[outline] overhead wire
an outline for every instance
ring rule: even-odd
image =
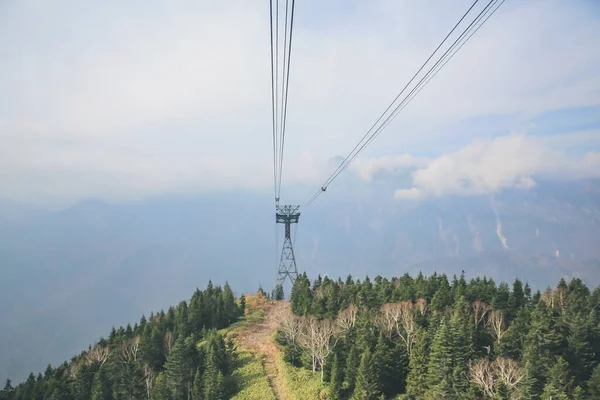
[[[287,108],[289,88],[289,78],[291,59],[291,55],[293,31],[295,0],[292,0],[290,16],[289,41],[287,43],[287,21],[289,0],[286,0],[286,39],[284,42],[284,78],[285,88],[282,87],[282,108],[283,118],[282,118],[280,150],[279,181],[279,192],[278,197],[280,197],[281,191],[281,183],[283,167],[284,148],[287,117]],[[287,48],[287,67],[286,64],[286,59],[285,52]]]
[[[358,150],[332,177],[329,182],[330,183],[357,157],[360,152],[378,136],[383,129],[388,126],[391,122],[414,98],[437,73],[466,42],[466,39],[447,59],[446,57],[455,47],[460,41],[464,39],[469,32],[482,17],[487,12],[492,8],[494,3],[500,0],[491,0],[486,6],[447,50],[427,73],[394,110],[384,121],[369,138]],[[436,68],[438,69],[433,73]],[[442,62],[446,58],[446,61]]]
[[[399,94],[362,138],[359,142],[319,189],[314,194],[305,205],[305,208],[312,204],[334,179],[361,153],[363,149],[375,139],[379,134],[414,98],[448,62],[497,10],[506,0],[501,0],[500,4],[474,29],[475,26],[493,7],[499,0],[491,0],[462,33],[444,53],[427,73],[374,132],[371,135],[367,141],[361,145],[364,140],[390,109],[402,94],[448,38],[460,24],[473,8],[479,0],[476,0],[435,50]],[[456,46],[462,41],[459,47]]]
[[[270,0],[270,39],[271,61],[271,89],[272,111],[272,125],[273,147],[273,169],[274,191],[274,197],[277,198],[277,152],[276,123],[275,95],[275,81],[276,77],[274,72],[274,53],[273,30],[273,0]]]
[[[278,203],[281,195],[281,191],[286,129],[290,71],[295,7],[295,0],[286,0],[285,11],[281,13],[284,20],[280,22],[279,0],[270,0],[271,71],[271,91],[273,143],[273,167],[275,202]],[[283,36],[283,48],[280,42],[280,35]],[[284,30],[280,34],[280,29]]]

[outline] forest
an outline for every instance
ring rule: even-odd
[[[320,276],[311,282],[305,272],[297,278],[290,294],[290,301],[274,301],[259,288],[257,296],[236,298],[228,284],[221,288],[210,283],[204,291],[196,290],[189,301],[140,319],[137,324],[112,329],[109,335],[70,360],[29,378],[15,387],[8,380],[0,393],[0,400],[77,400],[82,399],[105,400],[130,399],[219,400],[252,393],[253,398],[280,398],[269,392],[268,375],[260,354],[242,353],[254,359],[253,370],[240,367],[240,352],[227,332],[237,324],[236,333],[252,332],[256,327],[250,317],[268,313],[276,323],[264,340],[278,344],[277,358],[286,367],[306,374],[282,373],[283,385],[302,387],[307,385],[306,375],[320,386],[318,399],[396,399],[526,399],[561,400],[600,399],[600,287],[591,291],[580,279],[560,280],[555,288],[533,292],[528,284],[517,279],[510,285],[482,277],[466,280],[464,275],[450,279],[444,274],[411,277],[407,274],[398,278],[332,279]],[[241,392],[240,382],[248,382],[262,375],[263,385]],[[271,294],[274,300],[284,298],[280,286]]]
[[[48,366],[43,374],[30,374],[27,380],[14,388],[9,379],[0,393],[0,400],[68,400],[157,399],[228,399],[236,387],[231,380],[236,354],[233,344],[217,332],[242,317],[245,306],[244,297],[237,302],[228,283],[222,288],[209,283],[204,291],[196,290],[189,302],[183,301],[176,307],[169,308],[167,312],[151,313],[148,319],[144,316],[133,326],[113,328],[109,335],[70,360],[56,367]]]
[[[530,287],[517,279],[510,286],[506,283],[496,284],[493,280],[479,277],[466,281],[464,274],[449,280],[447,276],[435,274],[425,278],[421,273],[415,279],[407,274],[390,280],[380,277],[361,281],[348,277],[345,281],[319,277],[311,283],[304,273],[296,281],[291,294],[290,306],[280,311],[277,341],[282,346],[284,362],[313,371],[328,386],[330,399],[391,399],[600,399],[600,333],[599,328],[600,288],[590,291],[580,279],[560,280],[555,288],[533,293]]]

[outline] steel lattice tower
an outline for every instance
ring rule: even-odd
[[[290,231],[291,231],[290,226],[293,223],[298,223],[300,214],[298,211],[300,206],[295,206],[287,205],[282,207],[278,206],[276,208],[276,223],[280,223],[285,224],[285,236],[280,261],[277,274],[277,285],[282,286],[288,276],[293,286],[298,273],[295,260]]]

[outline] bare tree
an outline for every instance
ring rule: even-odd
[[[324,366],[328,357],[337,343],[339,329],[336,323],[329,319],[324,319],[319,322],[316,338],[317,340],[316,353],[315,355],[321,371],[321,379],[324,380]]]
[[[303,320],[292,313],[288,306],[282,304],[277,306],[276,313],[276,318],[279,323],[278,329],[282,335],[291,346],[296,346],[302,333],[303,325]]]
[[[101,366],[107,361],[110,354],[109,345],[103,346],[97,344],[87,352],[85,356],[87,364],[90,365],[96,363]]]
[[[481,301],[477,300],[470,305],[473,310],[474,323],[475,327],[478,327],[481,322],[483,321],[485,327],[485,318],[489,311],[490,311],[490,307],[485,303]]]
[[[541,298],[546,304],[548,307],[553,308],[555,307],[555,297],[552,289],[548,288],[542,293]]]
[[[492,398],[497,398],[497,391],[498,385],[501,381],[511,393],[510,399],[516,399],[521,398],[522,394],[517,390],[517,386],[525,378],[525,372],[516,361],[509,359],[499,358],[494,361],[484,358],[469,362],[469,373],[471,381],[482,388],[486,395]]]
[[[165,351],[166,354],[170,354],[169,353],[173,345],[173,336],[171,331],[167,331],[164,337],[164,341]]]
[[[485,358],[483,358],[478,360],[469,362],[469,373],[471,381],[476,385],[481,387],[485,394],[490,397],[495,398],[497,394],[495,387],[495,375],[494,366],[492,362]]]
[[[417,325],[414,317],[413,308],[413,303],[409,301],[400,303],[401,305],[400,321],[404,331],[404,336],[397,325],[396,327],[397,331],[400,337],[404,341],[407,352],[410,356],[410,354],[417,331]]]
[[[524,379],[525,375],[525,371],[521,368],[517,362],[511,359],[499,358],[496,361],[496,372],[500,380],[510,389],[514,388],[517,385]]]
[[[490,312],[489,318],[489,322],[492,328],[492,334],[495,338],[498,343],[500,343],[502,336],[506,333],[506,329],[504,316],[504,312],[501,310],[494,310]]]
[[[389,303],[383,305],[380,312],[375,315],[373,319],[378,327],[391,338],[398,323],[400,316],[399,303]]]
[[[310,354],[312,362],[312,371],[315,373],[318,367],[321,371],[321,377],[323,380],[323,372],[325,363],[332,350],[335,346],[339,337],[338,333],[339,331],[338,325],[333,321],[329,319],[319,320],[313,317],[303,318],[301,334],[299,338],[299,342]]]
[[[153,370],[149,365],[145,364],[143,372],[147,391],[147,398],[148,400],[152,397],[150,395],[152,387],[156,374]]]
[[[346,334],[351,328],[355,326],[358,308],[354,304],[350,304],[347,308],[339,312],[336,321],[339,327],[341,334]]]
[[[391,336],[394,330],[402,340],[409,354],[413,344],[417,329],[417,324],[415,320],[415,316],[413,311],[415,307],[411,301],[404,301],[406,302],[384,304],[381,308],[381,312],[378,321],[378,325],[387,333]]]
[[[311,357],[312,363],[312,371],[316,372],[317,363],[316,358],[317,348],[317,342],[318,320],[313,317],[304,317],[302,324],[303,329],[302,329],[299,342],[301,346],[305,348],[309,353]]]
[[[424,316],[426,313],[428,309],[427,301],[423,298],[419,298],[416,302],[415,304],[417,309],[422,316]]]
[[[137,356],[141,342],[141,338],[138,336],[130,340],[123,340],[121,344],[120,352],[122,360],[126,362],[133,362],[137,361]]]

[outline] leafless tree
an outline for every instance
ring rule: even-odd
[[[336,321],[339,327],[341,334],[346,334],[351,328],[355,326],[358,308],[354,304],[350,304],[347,308],[339,312]]]
[[[339,331],[337,324],[333,321],[329,319],[324,319],[319,322],[316,338],[317,340],[316,353],[316,357],[321,373],[321,379],[324,380],[324,366],[326,361],[336,344],[339,337],[338,333]]]
[[[410,356],[410,354],[417,331],[417,325],[414,317],[413,308],[413,303],[409,301],[400,303],[401,305],[400,322],[404,331],[403,335],[401,331],[397,325],[396,327],[397,331],[401,339],[404,341],[407,352]]]
[[[399,310],[398,303],[390,303],[382,305],[380,312],[373,316],[373,320],[378,327],[391,338],[396,328],[399,318]]]
[[[171,331],[167,331],[164,337],[164,341],[165,351],[166,354],[169,354],[171,349],[173,345],[173,336]]]
[[[96,363],[101,366],[107,361],[110,354],[109,345],[103,346],[97,344],[87,352],[85,357],[88,365]]]
[[[423,298],[419,298],[416,302],[415,304],[417,309],[422,316],[425,315],[428,309],[427,301]]]
[[[500,380],[510,389],[514,388],[517,385],[524,379],[525,375],[524,371],[517,362],[511,359],[499,358],[496,361],[496,372]]]
[[[469,362],[469,373],[471,381],[476,385],[480,386],[486,395],[495,399],[496,395],[495,374],[493,362],[492,362],[485,358],[483,358],[478,360]]]
[[[302,324],[303,329],[302,329],[299,342],[301,346],[305,348],[309,353],[311,357],[312,363],[312,371],[316,373],[317,362],[316,355],[317,351],[316,347],[318,342],[317,338],[318,324],[318,320],[313,317],[304,317]]]
[[[489,315],[489,322],[492,328],[492,334],[495,338],[498,343],[500,343],[502,336],[506,333],[506,329],[504,316],[504,312],[501,310],[492,310]]]
[[[553,308],[555,307],[555,296],[553,290],[549,288],[548,288],[541,294],[541,299],[545,302],[548,307]]]
[[[379,319],[379,326],[387,333],[391,336],[394,330],[402,340],[409,354],[412,348],[417,329],[417,324],[415,320],[414,310],[415,306],[411,301],[407,301],[403,302],[383,304]]]
[[[130,340],[123,340],[121,344],[121,348],[120,348],[122,360],[126,362],[133,362],[137,361],[137,356],[141,342],[141,338],[138,336]]]
[[[492,398],[496,398],[498,394],[497,391],[498,385],[501,381],[511,392],[511,399],[520,399],[522,394],[517,389],[517,385],[525,378],[525,372],[516,361],[509,359],[501,358],[491,361],[487,358],[483,358],[469,363],[469,374],[472,382],[482,388],[486,395]]]
[[[475,327],[479,326],[479,324],[483,321],[485,327],[485,318],[489,311],[490,311],[490,307],[485,303],[481,301],[477,300],[470,305],[473,310],[474,323]]]
[[[303,320],[292,313],[289,307],[282,304],[277,306],[276,313],[276,318],[278,321],[278,329],[283,336],[290,345],[296,346],[301,335],[303,327]]]
[[[144,376],[147,392],[147,396],[148,400],[151,398],[150,394],[156,373],[153,371],[151,367],[146,364],[143,371],[144,372]]]
[[[325,363],[339,337],[338,333],[339,331],[338,325],[333,321],[329,319],[319,320],[313,317],[307,317],[303,319],[301,334],[299,338],[299,342],[310,354],[312,362],[312,371],[315,373],[318,367],[321,371],[321,377],[323,380],[323,371]]]

